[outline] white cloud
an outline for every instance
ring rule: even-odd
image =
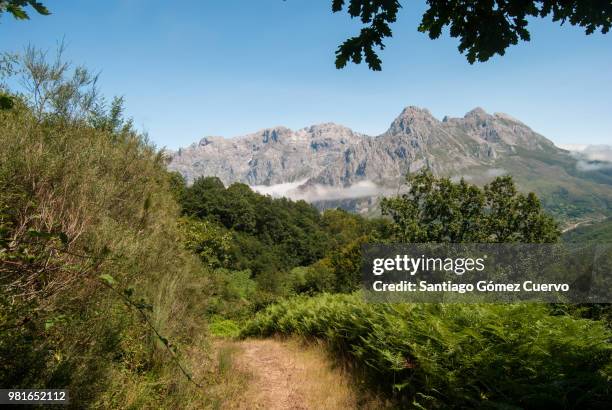
[[[584,150],[588,145],[584,144],[558,144],[557,146],[562,149],[573,152],[580,152]]]
[[[579,160],[576,165],[576,168],[583,171],[592,171],[606,169],[612,169],[612,163],[606,162],[593,162],[581,160]]]
[[[370,181],[360,181],[348,187],[335,187],[318,184],[306,184],[306,180],[296,182],[276,184],[269,186],[259,185],[250,187],[261,194],[267,194],[276,197],[286,197],[293,200],[304,200],[308,202],[313,202],[327,200],[334,200],[351,199],[383,195],[388,195],[393,193],[391,189],[382,187]]]
[[[612,168],[612,146],[606,145],[595,145],[573,144],[559,146],[562,148],[571,151],[573,156],[578,160],[576,166],[579,170],[588,171],[603,169],[608,169]]]
[[[307,179],[297,181],[278,184],[272,185],[257,185],[251,186],[251,189],[261,194],[266,195],[270,195],[274,197],[288,197],[289,193],[295,190],[302,185],[307,182]]]
[[[612,163],[612,146],[604,145],[590,145],[580,152],[586,156],[586,158],[591,161],[597,161],[608,162]]]

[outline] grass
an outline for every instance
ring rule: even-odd
[[[240,374],[247,378],[248,383],[245,390],[240,394],[223,403],[223,408],[285,408],[296,405],[300,408],[315,409],[379,409],[386,408],[388,404],[363,390],[363,385],[347,367],[343,366],[336,359],[332,358],[322,342],[312,343],[299,338],[272,338],[268,339],[250,339],[242,341],[224,342],[234,348],[231,359],[234,374]]]
[[[242,402],[243,394],[247,387],[250,381],[250,375],[240,371],[235,365],[236,356],[239,352],[239,348],[230,341],[219,339],[214,342],[215,360],[209,366],[208,370],[213,375],[214,383],[209,392],[209,396],[206,401],[207,408],[216,409],[237,408]]]
[[[348,362],[342,362],[338,357],[333,357],[325,343],[320,340],[307,340],[303,338],[282,339],[294,355],[295,361],[301,368],[296,384],[301,386],[310,408],[333,409],[359,408],[364,409],[380,409],[387,408],[391,405],[384,399],[365,388],[365,382],[359,373],[355,371]]]

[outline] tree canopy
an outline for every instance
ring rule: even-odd
[[[459,51],[466,54],[467,59],[470,63],[486,61],[495,55],[504,55],[507,47],[517,44],[519,40],[530,41],[530,33],[527,28],[529,18],[542,18],[551,16],[553,21],[583,27],[587,35],[599,30],[604,34],[608,32],[612,24],[612,1],[608,0],[427,0],[428,7],[422,17],[418,30],[433,39],[439,38],[444,28],[449,27],[451,37],[459,38]],[[396,21],[401,4],[399,0],[332,0],[332,12],[340,12],[346,9],[351,18],[359,18],[364,26],[357,35],[348,39],[337,48],[336,55],[336,68],[344,68],[349,61],[360,64],[364,58],[370,69],[380,71],[382,62],[376,51],[386,48],[382,40],[393,35],[390,25]]]
[[[538,198],[533,192],[526,195],[518,192],[510,176],[498,177],[483,188],[467,183],[464,179],[456,184],[448,178],[437,178],[427,170],[407,178],[411,188],[408,193],[395,198],[383,199],[381,206],[383,214],[390,215],[394,222],[394,239],[400,242],[422,243],[427,242],[442,242],[459,243],[463,242],[486,243],[508,243],[512,242],[533,243],[551,243],[559,240],[560,232],[554,219],[543,212]]]
[[[377,220],[369,221],[357,215],[353,215],[341,210],[329,210],[322,214],[313,206],[303,201],[294,201],[284,198],[274,198],[254,192],[246,184],[234,183],[227,187],[217,177],[200,177],[188,188],[176,175],[174,182],[179,188],[172,188],[178,194],[185,215],[195,221],[208,221],[207,234],[216,232],[211,226],[219,226],[219,232],[229,232],[233,238],[232,246],[223,252],[229,255],[224,266],[237,270],[250,269],[255,275],[265,272],[287,271],[297,266],[306,266],[316,262],[328,254],[330,250],[343,247],[376,228]],[[202,226],[191,231],[202,231]],[[222,249],[216,244],[214,249]],[[202,251],[195,247],[197,253]]]
[[[42,15],[49,15],[50,13],[48,9],[40,2],[35,0],[0,0],[0,13],[7,12],[11,14],[15,19],[22,20],[26,20],[30,18],[26,10],[26,6],[31,6],[35,11]]]

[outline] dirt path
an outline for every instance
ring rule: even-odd
[[[245,409],[269,409],[273,410],[298,409],[349,409],[357,407],[356,399],[353,388],[349,385],[348,378],[338,369],[333,369],[321,347],[306,347],[294,341],[283,341],[272,339],[263,340],[248,340],[234,343],[238,348],[233,360],[235,369],[249,375],[248,387],[234,408]]]
[[[594,223],[598,221],[597,219],[586,219],[588,220],[579,221],[572,224],[562,229],[562,233],[567,233],[565,232],[571,231],[585,224],[590,224]]]

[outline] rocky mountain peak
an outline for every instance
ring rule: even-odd
[[[206,136],[201,139],[197,144],[197,146],[203,147],[215,142],[224,141],[224,137],[214,136]]]
[[[593,192],[603,192],[599,181],[597,186],[563,171],[578,167],[579,161],[567,152],[555,147],[551,142],[519,121],[505,114],[489,114],[481,108],[475,108],[463,116],[438,121],[427,109],[411,106],[404,109],[391,125],[388,131],[376,137],[367,136],[335,123],[322,123],[294,131],[284,127],[273,127],[235,138],[207,137],[175,152],[167,152],[169,169],[180,172],[190,184],[199,176],[216,176],[226,185],[239,182],[266,189],[266,193],[290,192],[297,198],[320,203],[322,207],[343,207],[349,209],[369,209],[380,195],[394,195],[402,185],[406,174],[415,172],[425,166],[441,176],[464,177],[473,183],[485,183],[495,176],[503,174],[514,175],[523,188],[533,190],[541,185],[544,194],[550,194],[558,186],[573,194],[580,201],[592,197]],[[612,199],[611,193],[606,200],[593,202],[594,209],[608,209]],[[535,179],[541,184],[536,186],[531,185]]]
[[[445,122],[438,120],[426,109],[411,106],[404,108],[385,133],[374,138],[354,131],[344,126],[329,122],[310,126],[294,131],[285,127],[268,128],[242,137],[231,138],[207,137],[189,147],[172,154],[169,167],[182,173],[189,183],[202,174],[218,176],[224,183],[243,182],[252,185],[271,185],[299,181],[305,181],[326,186],[345,187],[364,181],[393,185],[402,179],[405,174],[427,166],[439,173],[451,175],[472,167],[493,167],[496,160],[514,152],[516,146],[530,150],[548,149],[553,144],[526,126],[501,114],[490,115],[481,108],[475,108],[463,117],[447,118]]]
[[[312,125],[301,130],[309,134],[313,137],[319,137],[328,138],[341,137],[355,134],[350,128],[331,122]]]
[[[464,118],[468,119],[471,118],[483,119],[489,117],[489,115],[485,110],[480,107],[475,107],[475,108],[471,110],[464,115]]]
[[[426,109],[414,106],[407,106],[393,122],[387,132],[389,134],[411,134],[415,128],[426,127],[432,126],[440,122]]]
[[[427,119],[436,119],[432,115],[428,109],[415,106],[409,106],[404,108],[396,120],[399,119],[422,119],[420,120]]]

